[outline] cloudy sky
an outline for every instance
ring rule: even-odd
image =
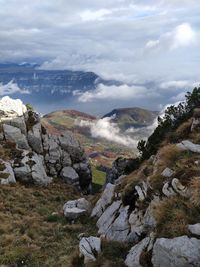
[[[161,108],[165,104],[182,100],[185,92],[200,82],[200,1],[195,0],[95,0],[0,0],[0,62],[7,62],[35,62],[40,63],[43,69],[66,69],[92,71],[105,78],[123,81],[125,85],[108,87],[100,85],[95,91],[77,95],[79,103],[92,103],[110,100],[116,102],[123,101],[129,104],[133,103],[156,109]]]

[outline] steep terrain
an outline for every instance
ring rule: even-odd
[[[53,181],[47,175],[58,167],[51,156],[59,149],[57,145],[54,151],[49,150],[47,159],[44,158],[43,171],[39,174],[38,170],[39,162],[34,158],[44,155],[39,153],[40,146],[32,147],[35,142],[31,142],[29,136],[31,132],[36,139],[38,132],[33,130],[29,114],[25,123],[28,135],[26,134],[22,118],[19,114],[24,114],[24,108],[15,110],[15,115],[13,121],[13,111],[6,110],[7,105],[1,105],[2,132],[1,137],[1,157],[2,161],[1,170],[0,203],[1,207],[0,214],[1,219],[0,230],[1,239],[0,258],[0,263],[7,267],[15,266],[19,267],[24,266],[37,267],[41,266],[99,267],[200,267],[200,99],[200,88],[195,88],[193,92],[186,95],[186,102],[167,109],[163,118],[158,120],[158,126],[147,141],[141,141],[138,147],[141,153],[138,158],[130,159],[119,158],[113,162],[112,168],[107,174],[107,182],[101,194],[89,195],[80,198],[81,179],[85,179],[85,167],[76,177],[76,182],[70,185],[69,172],[58,172]],[[84,156],[80,151],[76,154],[68,138],[64,143],[70,157]],[[28,145],[30,147],[29,162],[23,160],[18,152]],[[19,168],[24,168],[28,165],[31,170],[28,176],[23,174],[18,180],[17,174]],[[6,139],[11,137],[21,137],[15,139],[16,147]],[[21,133],[17,130],[8,132],[9,126],[20,129]],[[80,168],[86,163],[85,158],[79,164]],[[42,141],[47,137],[43,128]],[[5,124],[5,110],[9,118]],[[72,163],[70,167],[76,172],[76,167]],[[58,176],[65,173],[68,177]],[[55,135],[54,140],[60,137]]]

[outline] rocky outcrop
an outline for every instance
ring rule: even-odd
[[[16,145],[16,149],[20,151],[21,155],[20,157],[16,158],[14,162],[10,162],[17,180],[28,183],[32,183],[41,185],[45,185],[51,182],[51,177],[61,178],[64,182],[72,184],[86,191],[90,189],[91,181],[91,168],[84,151],[77,140],[73,136],[70,132],[67,132],[63,135],[57,136],[48,134],[46,130],[41,124],[39,115],[31,110],[27,110],[26,106],[19,100],[14,100],[8,97],[5,97],[0,100],[0,122],[2,131],[1,132],[0,138],[3,143],[14,144]]]
[[[114,193],[115,185],[108,183],[106,186],[104,191],[100,198],[97,202],[92,212],[91,216],[93,217],[97,217],[99,218],[105,210],[108,205],[111,204],[112,200],[114,196]]]
[[[85,237],[81,238],[80,242],[79,243],[79,247],[80,255],[83,255],[84,257],[84,263],[86,263],[92,261],[96,261],[97,254],[101,251],[101,242],[100,238],[95,237],[91,236],[89,237]]]
[[[0,184],[6,185],[8,184],[12,184],[16,183],[16,181],[12,166],[11,166],[10,162],[1,161],[0,163],[3,168],[2,169],[0,172]]]
[[[152,262],[154,267],[199,267],[200,259],[200,240],[199,240],[195,238],[190,238],[186,236],[180,236],[182,237],[172,238],[174,239],[161,238],[157,239],[154,245],[153,249]]]

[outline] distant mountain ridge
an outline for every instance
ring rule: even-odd
[[[112,80],[105,80],[96,74],[92,72],[77,71],[65,70],[45,70],[41,69],[39,65],[34,63],[30,64],[25,62],[20,64],[12,63],[0,64],[0,84],[5,85],[11,82],[17,85],[22,91],[17,91],[12,93],[12,97],[21,99],[25,102],[31,102],[31,104],[44,103],[55,103],[55,101],[61,101],[65,100],[69,102],[75,97],[75,92],[79,91],[82,92],[90,90],[94,90],[100,83],[106,85],[119,85],[120,82]],[[23,90],[29,91],[29,94],[24,94]],[[4,95],[3,90],[1,92],[2,97]]]

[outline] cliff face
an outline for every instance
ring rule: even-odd
[[[41,185],[45,185],[50,184],[53,178],[61,178],[67,183],[76,185],[83,190],[89,190],[91,182],[91,172],[89,163],[83,149],[78,142],[69,131],[62,135],[50,135],[41,124],[39,115],[30,108],[29,109],[19,100],[14,100],[8,97],[5,97],[0,100],[0,116],[1,132],[0,134],[1,150],[4,155],[2,158],[2,171],[0,175],[1,183],[6,184],[12,183],[17,180],[26,183],[31,183]]]

